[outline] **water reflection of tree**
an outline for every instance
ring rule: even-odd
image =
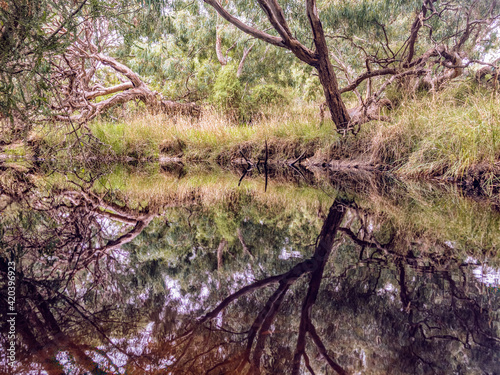
[[[369,370],[373,373],[462,373],[493,372],[498,359],[499,340],[498,327],[494,323],[498,318],[498,298],[484,293],[472,273],[473,264],[463,264],[448,244],[437,241],[431,253],[417,241],[407,248],[408,241],[378,234],[383,226],[353,204],[345,206],[345,211],[336,210],[337,201],[326,218],[314,255],[309,259],[292,266],[289,271],[251,283],[231,293],[201,318],[187,330],[177,329],[177,335],[171,331],[166,343],[161,337],[151,348],[152,357],[169,352],[170,367],[182,373],[295,373],[308,370],[312,373],[326,373],[325,364],[338,373]],[[332,212],[345,221],[340,229],[341,235],[334,246],[335,226],[331,224]],[[322,255],[318,252],[334,245],[333,261],[327,262],[330,251]],[[385,241],[378,241],[379,237],[387,237]]]
[[[246,343],[244,351],[217,364],[206,371],[209,373],[216,370],[225,372],[234,371],[241,373],[246,370],[252,373],[259,373],[260,371],[262,357],[271,326],[290,287],[302,276],[306,274],[311,274],[308,290],[302,307],[298,337],[292,365],[292,374],[298,374],[300,367],[300,363],[303,356],[307,366],[309,359],[305,351],[306,335],[310,336],[318,349],[333,369],[342,374],[346,372],[329,355],[311,320],[311,310],[317,298],[325,265],[330,255],[337,230],[344,216],[344,208],[337,200],[330,210],[322,229],[313,256],[309,259],[296,265],[289,271],[283,274],[258,281],[241,289],[225,299],[213,310],[200,319],[199,324],[203,324],[214,319],[235,300],[264,287],[274,284],[278,284],[273,294],[269,297],[246,333]]]
[[[138,311],[124,311],[126,298],[138,299],[115,278],[124,269],[114,251],[136,237],[149,223],[155,215],[143,210],[135,210],[109,201],[85,188],[83,183],[70,189],[55,189],[49,194],[38,188],[27,178],[17,176],[16,182],[2,185],[2,208],[0,269],[2,280],[6,280],[7,262],[13,259],[16,263],[16,328],[19,341],[16,356],[19,360],[18,374],[32,370],[43,370],[50,374],[60,374],[65,372],[63,364],[65,356],[72,360],[75,373],[105,374],[114,373],[117,368],[106,352],[98,349],[98,343],[104,342],[133,360],[133,356],[122,347],[113,343],[110,334],[117,329],[124,333],[136,330]],[[1,287],[0,311],[8,311],[6,288]]]
[[[294,373],[302,366],[312,373],[324,371],[320,361],[313,364],[311,358],[321,358],[339,373],[369,368],[375,373],[457,373],[495,372],[499,347],[498,328],[494,323],[498,318],[498,298],[476,289],[481,286],[472,275],[473,264],[464,264],[453,256],[453,249],[444,242],[437,242],[432,252],[424,252],[416,242],[409,249],[396,239],[389,236],[386,242],[379,243],[371,221],[363,221],[358,208],[351,206],[341,231],[345,237],[339,241],[333,265],[326,269],[324,285],[320,289],[322,270],[298,272],[308,261],[299,263],[287,273],[260,280],[233,293],[198,322],[199,326],[176,340],[176,365],[184,370],[195,372],[224,373],[229,371],[254,373],[265,372]],[[291,288],[300,276],[307,274],[310,280],[301,302],[298,291]],[[280,310],[289,311],[288,303],[302,304],[302,309],[296,314],[286,314],[285,319],[277,319]],[[271,296],[258,295],[255,299],[248,297],[260,289],[278,284]],[[310,319],[313,305],[319,314],[314,325]],[[362,362],[367,351],[373,354],[362,367],[357,361]],[[193,338],[195,334],[204,338],[198,346]],[[245,324],[243,320],[254,315],[252,324]],[[289,347],[291,341],[297,342],[293,352]],[[287,301],[284,294],[288,291],[291,301]],[[285,336],[274,331],[288,331]],[[277,341],[265,339],[270,336],[275,337]],[[328,227],[328,218],[323,229]],[[309,261],[314,261],[316,253]]]
[[[81,189],[60,191],[49,199],[27,193],[12,197],[10,204],[24,205],[24,219],[17,222],[3,220],[3,245],[22,244],[24,251],[19,299],[22,370],[41,368],[51,374],[59,374],[67,364],[60,357],[65,352],[74,362],[74,373],[204,373],[350,373],[355,372],[407,374],[450,373],[494,373],[499,359],[498,295],[485,294],[472,272],[474,265],[464,263],[450,244],[439,240],[429,244],[419,240],[410,240],[389,225],[386,217],[361,208],[351,202],[336,200],[326,216],[312,255],[302,262],[294,258],[277,261],[277,255],[288,237],[253,221],[239,218],[221,230],[213,217],[194,206],[178,208],[179,216],[190,223],[179,226],[174,214],[150,222],[154,213],[131,209]],[[308,256],[312,224],[305,223],[296,229],[303,256]],[[173,298],[164,282],[165,277],[175,280],[189,280],[181,288],[182,300]],[[259,280],[236,285],[232,276],[248,266]],[[217,250],[222,242],[227,241],[223,266],[218,265]],[[242,209],[237,204],[221,214],[227,224],[230,212]],[[152,326],[144,343],[140,332],[149,321]],[[105,228],[104,217],[116,224],[113,228]],[[208,296],[202,297],[201,288],[210,286]],[[262,253],[258,249],[268,243],[270,251]],[[171,250],[168,263],[160,258]],[[117,248],[128,261],[117,258]],[[285,227],[296,220],[291,216]],[[35,353],[35,364],[29,350]]]
[[[326,288],[324,298],[331,301],[328,305],[335,316],[351,316],[353,325],[378,328],[376,333],[365,337],[376,337],[376,346],[361,337],[355,343],[360,347],[371,347],[373,353],[392,353],[398,360],[391,363],[391,373],[494,373],[497,369],[498,351],[500,347],[499,330],[492,322],[498,319],[499,298],[487,294],[472,274],[474,265],[465,263],[456,258],[450,246],[440,241],[435,242],[433,252],[426,252],[417,242],[407,249],[394,238],[389,238],[386,243],[377,242],[370,227],[361,225],[355,234],[350,228],[339,228],[355,246],[355,252],[359,253],[356,267],[343,272],[345,279],[338,278],[334,285]],[[356,346],[342,345],[337,349],[346,352]],[[375,263],[377,272],[376,277],[370,269]],[[372,367],[385,371],[376,363],[371,363]],[[339,334],[349,334],[344,329]],[[348,301],[341,296],[349,296]]]

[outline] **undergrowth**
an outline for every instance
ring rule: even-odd
[[[316,119],[317,115],[315,106],[298,108],[286,108],[270,116],[263,117],[255,124],[237,125],[228,120],[227,117],[211,110],[206,110],[198,121],[182,117],[170,118],[164,115],[145,115],[132,118],[126,122],[94,122],[91,126],[92,132],[104,143],[109,144],[118,156],[140,158],[157,157],[159,153],[172,157],[182,157],[186,160],[228,161],[243,154],[248,158],[256,158],[264,154],[266,140],[272,157],[279,158],[290,158],[297,157],[304,152],[308,152],[312,155],[315,150],[327,147],[339,138],[332,124],[328,122],[321,126]]]
[[[367,163],[382,166],[400,175],[415,177],[447,177],[461,180],[479,169],[484,179],[492,181],[500,174],[500,96],[469,83],[463,82],[450,86],[439,93],[420,95],[416,98],[403,98],[396,108],[386,113],[391,118],[391,122],[372,122],[365,124],[357,135],[339,136],[330,119],[320,126],[318,106],[299,101],[278,107],[264,115],[255,116],[250,123],[238,124],[214,109],[205,108],[200,119],[161,115],[139,114],[118,121],[98,120],[89,125],[92,135],[96,137],[97,145],[92,152],[103,159],[132,159],[152,160],[160,157],[181,158],[186,161],[214,161],[224,164],[238,158],[256,161],[265,157],[265,143],[271,160],[290,160],[300,156],[322,162],[338,159],[362,159]],[[53,149],[54,139],[60,139],[58,134],[65,131],[60,128],[54,133],[42,136],[43,140],[37,146],[43,145],[47,151]],[[72,151],[75,144],[86,146],[68,138],[65,146]]]
[[[438,94],[425,96],[419,99],[403,102],[393,115],[394,121],[389,124],[378,124],[369,133],[372,159],[392,167],[399,174],[413,176],[440,176],[456,178],[463,178],[474,168],[481,166],[493,170],[500,157],[500,96],[483,91],[479,88],[469,87],[463,85],[453,86]]]

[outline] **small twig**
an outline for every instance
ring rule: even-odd
[[[254,165],[250,160],[246,158],[246,157],[241,150],[239,152],[245,160],[247,163],[249,167],[253,167]]]
[[[259,165],[261,161],[261,159],[259,158],[257,163],[256,166],[258,170],[259,174],[261,173]]]
[[[304,156],[306,152],[305,150],[300,156],[291,163],[288,165],[293,167],[296,163],[302,159],[303,159]]]
[[[238,183],[238,187],[239,187],[242,181],[247,174],[249,170],[247,169],[246,168]]]
[[[264,162],[265,174],[265,192],[267,191],[268,179],[268,151],[267,138],[265,141],[265,158]]]

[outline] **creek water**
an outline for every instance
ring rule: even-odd
[[[0,372],[18,374],[349,374],[500,374],[500,209],[494,197],[471,196],[454,186],[400,181],[368,172],[338,172],[284,167],[267,170],[225,169],[211,165],[153,164],[112,165],[105,168],[59,167],[3,170],[1,178],[0,223],[1,325]]]

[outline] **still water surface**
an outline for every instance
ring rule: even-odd
[[[500,209],[493,200],[469,196],[456,187],[406,183],[366,173],[340,173],[286,169],[270,171],[267,183],[262,173],[247,173],[241,182],[242,171],[220,169],[206,165],[191,166],[150,164],[137,166],[117,165],[100,172],[79,167],[51,171],[6,169],[1,176],[0,254],[2,333],[0,356],[0,372],[17,374],[481,374],[500,374]],[[9,361],[9,318],[15,317],[15,361]],[[15,305],[8,297],[9,262],[15,263]]]

